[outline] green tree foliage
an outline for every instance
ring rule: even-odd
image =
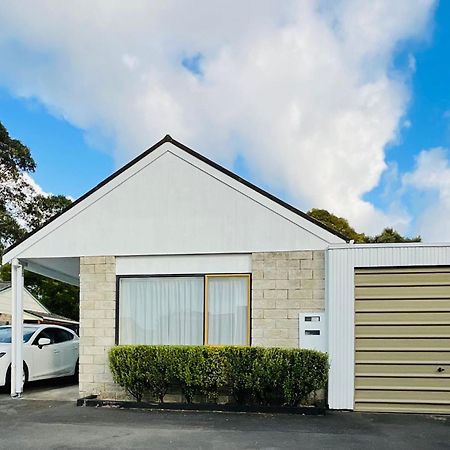
[[[377,235],[372,237],[370,236],[366,236],[366,241],[364,242],[371,243],[392,243],[413,242],[421,242],[421,237],[417,236],[412,238],[402,236],[396,231],[392,228],[385,228],[381,233]]]
[[[27,207],[28,199],[29,186],[22,174],[33,172],[36,166],[29,149],[19,141],[10,137],[8,132],[4,126],[0,123],[0,252],[6,246],[19,239],[25,234],[25,230],[18,222],[25,219],[26,214],[24,209]]]
[[[30,231],[40,226],[46,221],[69,205],[71,200],[61,195],[48,196],[37,193],[33,187],[28,181],[26,175],[34,172],[36,165],[31,155],[29,148],[16,139],[12,139],[4,126],[0,123],[0,257],[5,248],[22,238]],[[79,292],[78,288],[29,272],[25,270],[25,286],[52,312],[77,320],[78,316]],[[0,268],[0,281],[10,281],[10,265],[5,265]]]
[[[331,213],[326,210],[322,209],[312,208],[307,214],[311,217],[317,220],[351,240],[353,240],[358,243],[365,242],[365,237],[364,233],[357,233],[354,228],[351,227],[349,223],[346,218],[339,217]]]
[[[345,218],[339,217],[323,209],[317,209],[315,208],[310,210],[307,214],[311,217],[321,222],[336,231],[345,236],[350,240],[354,240],[355,243],[392,243],[415,242],[421,242],[421,237],[417,236],[412,238],[406,237],[401,235],[392,228],[385,228],[380,234],[373,236],[369,236],[363,233],[356,232],[354,228],[350,226],[349,222]]]
[[[50,195],[52,196],[37,195],[32,202],[29,203],[26,211],[27,213],[27,224],[30,229],[34,229],[38,227],[63,210],[71,204],[71,200],[62,195]]]

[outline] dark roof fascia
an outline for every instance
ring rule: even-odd
[[[232,172],[174,139],[169,135],[167,135],[151,147],[130,161],[76,200],[60,212],[26,235],[21,239],[4,250],[3,254],[6,254],[39,231],[80,203],[91,195],[137,163],[165,143],[171,143],[180,149],[210,166],[221,172],[276,203],[294,213],[334,235],[348,242],[349,238],[343,235],[291,205]]]
[[[29,313],[27,314],[33,315],[43,320],[52,320],[70,323],[76,324],[80,323],[76,321],[57,314],[49,313],[44,313],[42,312],[25,309],[24,308],[24,312]]]
[[[8,289],[11,288],[11,283],[7,282],[0,282],[0,292]]]

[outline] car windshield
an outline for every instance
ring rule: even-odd
[[[0,327],[0,344],[9,343],[11,343],[11,327]],[[30,327],[24,327],[23,330],[23,341],[24,343],[28,342],[36,330],[36,328]]]

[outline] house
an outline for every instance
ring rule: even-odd
[[[0,325],[10,324],[11,320],[11,284],[4,282],[0,282]],[[24,288],[23,295],[24,310],[31,310],[36,312],[43,313],[47,314],[49,312],[28,290]],[[35,316],[24,312],[24,322],[34,321]]]
[[[16,330],[20,327],[22,299],[20,293],[24,269],[80,286],[80,396],[94,395],[113,398],[123,393],[112,381],[107,362],[107,350],[116,344],[148,343],[157,344],[231,344],[290,347],[309,346],[328,351],[331,363],[328,396],[330,408],[372,411],[450,412],[450,392],[448,388],[450,365],[450,245],[402,244],[356,246],[324,225],[171,138],[167,136],[73,203],[70,207],[6,251],[2,263],[12,262]],[[13,388],[17,394],[21,393],[20,375],[17,371]],[[20,346],[16,345],[14,362],[21,368]]]
[[[52,313],[33,295],[24,287],[22,296],[23,300],[23,323],[39,323],[54,324],[68,327],[78,332],[78,322],[74,320]],[[11,302],[12,290],[11,283],[4,282],[0,282],[0,325],[9,325],[11,322]]]

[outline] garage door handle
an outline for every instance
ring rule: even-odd
[[[441,373],[445,371],[445,369],[441,367],[440,366],[437,370],[437,372]]]
[[[58,350],[54,350],[55,355],[56,353],[60,353],[60,351]]]

